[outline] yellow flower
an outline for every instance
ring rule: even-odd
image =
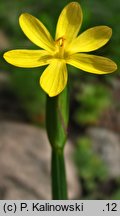
[[[40,81],[41,86],[47,94],[51,97],[58,95],[65,87],[67,83],[68,76],[66,64],[69,64],[87,72],[98,74],[104,74],[113,72],[117,69],[117,65],[111,60],[107,58],[90,54],[85,54],[82,52],[88,52],[96,50],[106,44],[111,37],[112,33],[111,27],[103,26],[97,26],[89,29],[77,36],[81,26],[83,17],[82,12],[80,5],[76,2],[71,2],[63,9],[59,17],[56,29],[55,39],[54,41],[52,37],[49,32],[46,28],[38,19],[27,13],[22,14],[19,19],[20,26],[25,34],[33,43],[42,48],[43,49],[37,50],[24,50],[26,49],[18,50],[12,50],[5,53],[4,57],[7,62],[16,66],[28,68],[33,67],[37,67],[49,64],[41,76]]]

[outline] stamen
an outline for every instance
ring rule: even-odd
[[[58,38],[55,42],[56,46],[56,54],[55,54],[57,58],[64,58],[64,53],[65,43],[64,45],[65,38],[63,37]]]
[[[63,45],[63,41],[62,37],[59,41],[60,46],[62,47]]]
[[[64,43],[64,40],[66,40],[62,37],[61,37],[57,39],[56,42],[60,47],[63,47]]]

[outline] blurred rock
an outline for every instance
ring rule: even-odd
[[[46,134],[45,130],[36,127],[21,123],[6,122],[2,121],[0,125],[0,171],[1,169],[0,176],[0,199],[51,199],[50,176],[50,146]],[[67,175],[69,194],[69,198],[72,199],[78,198],[80,195],[80,188],[79,183],[77,179],[74,165],[72,161],[72,157],[73,147],[69,141],[66,146],[65,153],[66,161]]]
[[[8,39],[6,33],[5,35],[4,31],[0,30],[0,50],[2,50],[7,49],[10,45],[10,43]]]
[[[88,134],[90,138],[92,141],[93,145],[93,149],[94,149],[96,153],[98,153],[103,160],[107,166],[110,177],[116,177],[120,176],[120,138],[118,135],[111,131],[104,128],[91,128],[88,130]]]
[[[4,86],[4,85],[8,85],[9,84],[9,80],[10,80],[7,72],[1,72],[0,70],[0,89],[5,87]]]

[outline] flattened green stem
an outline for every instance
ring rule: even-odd
[[[67,137],[68,118],[69,114],[69,107],[68,90],[68,86],[67,86],[62,93],[57,96],[50,98],[52,97],[47,96],[46,111],[46,125],[48,137],[51,145],[52,151],[51,167],[52,187],[52,195],[53,199],[60,200],[64,199],[63,200],[67,199],[67,191],[66,174],[65,170],[64,153],[64,148]]]
[[[53,149],[52,152],[52,167],[51,171],[52,179],[52,196],[53,200],[67,200],[67,189],[66,176],[65,167],[64,158],[64,154],[63,149],[57,151]]]
[[[46,125],[48,137],[50,142],[51,146],[58,149],[59,148],[63,148],[63,147],[65,144],[67,137],[68,118],[69,116],[69,104],[68,91],[68,87],[66,87],[61,94],[57,95],[59,96],[51,97],[47,96],[46,111]]]

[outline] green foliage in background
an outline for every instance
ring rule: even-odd
[[[77,108],[76,108],[74,116],[75,122],[79,124],[84,125],[94,124],[99,120],[100,116],[105,108],[106,108],[111,104],[111,100],[110,93],[107,88],[104,85],[100,84],[88,83],[84,85],[81,85],[81,89],[80,91],[76,93],[75,98],[78,104]]]
[[[40,125],[44,125],[45,118],[44,120],[45,114],[45,101],[46,99],[45,94],[42,90],[39,85],[39,79],[41,71],[38,69],[19,69],[19,71],[16,67],[14,70],[14,73],[12,73],[12,79],[11,88],[17,92],[17,96],[20,102],[21,102],[22,108],[26,110],[28,119],[35,123]]]
[[[111,199],[116,200],[120,200],[120,185],[118,190],[117,190],[112,194]]]
[[[108,200],[109,198],[115,200],[120,200],[120,177],[116,177],[115,182],[116,186],[115,184],[115,188],[112,193],[110,197],[109,195],[107,198]]]
[[[80,182],[82,179],[83,185],[86,189],[87,197],[83,197],[86,198],[90,198],[89,196],[93,197],[94,194],[97,190],[98,183],[100,183],[104,182],[107,178],[107,169],[104,164],[102,160],[100,158],[93,150],[91,140],[87,137],[80,137],[77,142],[77,146],[75,152],[75,160],[78,170],[78,174],[80,178]]]

